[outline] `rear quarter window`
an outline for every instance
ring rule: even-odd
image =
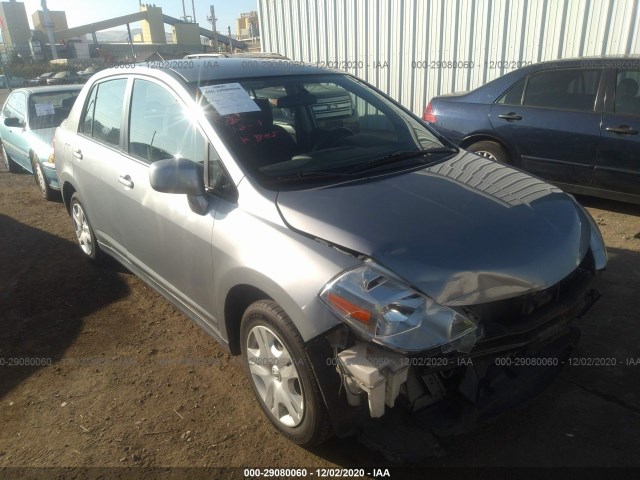
[[[522,101],[522,97],[526,81],[526,77],[525,77],[512,86],[496,103],[500,104],[511,105],[521,105]]]
[[[617,73],[616,82],[615,105],[615,113],[619,114],[640,115],[640,70],[622,70]]]
[[[103,143],[114,146],[118,146],[120,142],[120,137],[124,97],[127,81],[127,79],[118,79],[102,82],[93,87],[83,113],[81,124],[81,132]]]

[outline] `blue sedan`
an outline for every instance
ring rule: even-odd
[[[37,184],[44,198],[50,201],[55,195],[55,190],[60,190],[55,169],[53,150],[53,138],[56,127],[67,117],[82,86],[62,86],[60,87],[38,87],[17,89],[11,93],[4,104],[0,118],[0,137],[5,165],[10,172],[15,173],[23,169],[34,175]]]
[[[575,193],[640,203],[640,56],[561,60],[531,65],[508,73],[468,93],[444,95],[433,98],[426,108],[422,118],[456,144],[468,150],[497,161],[511,164]]]

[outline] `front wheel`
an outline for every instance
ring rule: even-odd
[[[94,232],[92,228],[83,206],[80,201],[79,193],[74,193],[71,198],[70,205],[70,212],[73,225],[80,248],[87,258],[97,263],[102,259],[102,253],[99,249]]]
[[[315,376],[303,347],[302,338],[290,319],[276,301],[262,300],[252,304],[244,313],[241,326],[241,342],[243,365],[251,384],[252,390],[265,414],[276,428],[287,438],[298,445],[309,447],[317,445],[327,439],[331,432],[329,420]]]
[[[44,173],[43,169],[37,157],[35,157],[32,164],[33,168],[33,174],[36,182],[44,199],[49,200],[49,201],[53,200],[55,194],[53,190],[49,185]]]
[[[473,144],[466,148],[467,151],[475,153],[478,155],[500,163],[508,164],[510,161],[507,151],[498,143],[491,141],[481,141]]]

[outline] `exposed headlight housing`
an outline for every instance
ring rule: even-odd
[[[427,296],[418,292],[380,267],[372,263],[368,263],[345,272],[325,286],[320,295],[324,303],[359,335],[365,339],[402,352],[415,352],[433,349],[439,347],[445,353],[456,350],[466,352],[470,351],[476,340],[477,326],[472,320],[452,309],[440,305]]]

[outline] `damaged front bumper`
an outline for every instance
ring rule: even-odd
[[[588,274],[560,284],[545,292],[538,292],[532,298],[522,297],[518,308],[530,311],[508,321],[513,309],[513,301],[472,307],[483,325],[484,335],[467,354],[457,351],[446,353],[425,352],[411,355],[402,355],[352,337],[346,326],[340,326],[307,344],[307,354],[313,365],[335,433],[339,436],[347,436],[356,432],[373,419],[401,411],[410,415],[415,424],[439,436],[465,432],[484,421],[532,398],[545,389],[559,373],[579,338],[579,330],[571,323],[583,315],[600,297],[593,288],[597,276],[592,269]],[[538,306],[530,308],[532,302]]]

